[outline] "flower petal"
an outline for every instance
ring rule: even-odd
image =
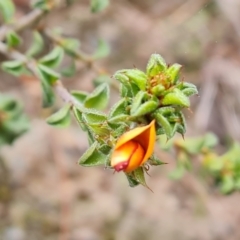
[[[127,172],[131,172],[138,168],[140,166],[145,154],[145,152],[141,145],[138,143],[137,142],[137,147],[132,155],[130,159],[127,167],[124,171]]]
[[[127,142],[133,139],[134,139],[134,138],[153,126],[154,126],[154,131],[155,129],[155,120],[153,120],[149,125],[141,127],[137,127],[125,133],[119,138],[115,147],[116,150],[118,148]]]
[[[111,160],[111,166],[118,172],[123,170],[128,172],[133,170],[131,169],[135,169],[140,165],[145,153],[143,149],[139,143],[134,141],[131,141],[131,140],[124,144],[113,152]]]

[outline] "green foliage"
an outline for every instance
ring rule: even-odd
[[[41,81],[42,90],[43,98],[43,107],[49,107],[53,105],[55,100],[54,92],[53,91],[52,86],[60,77],[60,75],[56,72],[50,68],[45,66],[46,65],[39,64],[37,65],[36,66],[36,73],[39,78]]]
[[[96,52],[93,55],[93,59],[100,59],[105,57],[109,55],[110,51],[109,45],[103,40],[99,40]]]
[[[109,88],[108,84],[101,84],[91,93],[87,96],[84,102],[84,106],[87,108],[94,108],[98,110],[102,110],[102,109],[106,108],[107,104],[108,104],[109,96]]]
[[[171,92],[167,93],[163,98],[161,102],[162,105],[178,105],[182,107],[188,107],[190,106],[190,102],[188,96],[185,95],[182,91],[177,88],[176,88]]]
[[[21,39],[15,32],[12,31],[8,33],[6,37],[7,44],[9,48],[13,48],[16,47],[21,44],[22,40]]]
[[[46,119],[47,123],[53,126],[58,127],[67,127],[69,126],[71,121],[70,112],[71,105],[69,104],[67,104],[55,113]]]
[[[239,190],[240,174],[240,144],[238,143],[233,143],[233,144],[229,150],[222,155],[218,156],[213,152],[208,152],[204,154],[203,159],[203,166],[207,171],[210,175],[214,176],[216,182],[219,186],[222,193],[227,194],[233,192],[231,191]]]
[[[25,67],[25,63],[21,61],[15,60],[11,61],[6,61],[3,63],[2,64],[2,69],[7,72],[15,76],[19,76],[23,74],[26,70]]]
[[[51,9],[52,5],[52,2],[48,0],[32,0],[31,3],[33,8],[39,8],[39,9],[47,11]]]
[[[8,23],[11,22],[14,16],[15,12],[15,7],[12,0],[0,0],[0,13],[2,14],[4,21]]]
[[[164,59],[158,54],[152,54],[147,65],[146,72],[149,77],[153,77],[162,72],[166,71],[167,69],[167,65]]]
[[[42,37],[40,33],[36,31],[33,32],[33,37],[31,46],[30,47],[26,53],[27,56],[30,57],[36,56],[38,54],[42,51],[44,46],[44,42]]]
[[[57,46],[58,47],[56,47],[49,53],[45,56],[39,60],[39,63],[49,68],[53,68],[59,66],[59,65],[62,61],[64,54],[64,52],[62,48]]]
[[[101,11],[105,9],[109,4],[109,0],[91,0],[91,11],[94,13],[96,13]]]
[[[27,118],[24,114],[22,105],[17,101],[11,97],[0,93],[0,146],[4,145],[5,144],[10,144],[17,138],[29,129],[29,122]]]
[[[64,67],[61,71],[61,75],[64,77],[71,77],[75,75],[76,71],[76,66],[73,60],[70,65],[66,67]]]
[[[86,167],[96,166],[105,164],[106,160],[107,160],[107,156],[102,153],[102,152],[97,149],[98,145],[98,142],[94,142],[89,148],[82,156],[79,160],[79,164]]]
[[[80,47],[80,41],[78,39],[72,38],[61,37],[60,46],[61,44],[61,46],[67,54],[73,57],[76,56],[76,51],[78,51]]]
[[[103,156],[101,151],[97,152],[96,148],[101,149],[103,145],[108,149],[112,149],[118,138],[128,129],[130,129],[133,123],[137,126],[139,123],[144,125],[149,124],[154,118],[156,121],[156,130],[158,134],[166,134],[168,139],[172,138],[177,131],[184,136],[186,129],[185,119],[181,109],[190,107],[189,95],[183,93],[185,89],[197,89],[192,85],[184,82],[180,82],[179,72],[181,67],[178,63],[168,67],[162,57],[154,53],[151,57],[147,66],[147,74],[138,69],[126,69],[117,71],[114,76],[120,83],[120,92],[121,98],[111,109],[108,116],[93,109],[104,109],[107,105],[109,92],[108,85],[104,83],[98,86],[92,93],[88,94],[85,92],[71,92],[82,108],[75,108],[74,113],[82,129],[87,132],[90,143],[90,147],[80,160],[81,165],[90,166],[105,164],[105,166],[110,166],[109,160],[109,156]],[[145,167],[141,165],[138,169],[126,175],[128,179],[130,186],[143,185],[147,187],[144,176]],[[180,158],[181,160],[173,177],[178,178],[183,175],[185,171],[191,169],[191,165],[187,154],[183,150]],[[165,164],[154,156],[151,156],[148,162],[151,166],[155,166]],[[210,146],[213,140],[206,140]]]

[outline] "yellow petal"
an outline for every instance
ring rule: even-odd
[[[120,171],[122,170],[126,172],[130,172],[134,170],[145,163],[153,153],[156,139],[155,120],[153,120],[149,125],[142,127],[138,127],[131,130],[123,134],[118,140],[114,151],[112,155],[111,166],[115,168],[116,171]]]
[[[139,143],[133,141],[129,141],[114,151],[112,155],[111,161],[111,165],[117,172],[121,171],[130,172],[134,170],[139,167],[143,159],[145,153],[143,148],[142,147]]]
[[[138,143],[137,142],[137,147],[132,155],[130,159],[127,167],[124,171],[127,172],[131,172],[138,168],[139,166],[140,168],[141,163],[143,160],[143,159],[145,152],[142,146]]]
[[[116,149],[120,147],[120,146],[133,139],[137,136],[139,135],[148,129],[154,127],[154,132],[155,130],[155,120],[153,120],[150,124],[142,127],[137,127],[123,134],[118,140],[115,147]]]
[[[145,131],[135,138],[134,137],[134,141],[136,141],[140,143],[144,149],[145,150],[145,154],[143,159],[141,163],[142,166],[149,158],[153,153],[156,139],[155,121],[153,120],[150,124],[148,129],[145,130]]]

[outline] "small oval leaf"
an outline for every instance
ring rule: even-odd
[[[109,98],[109,88],[108,84],[104,84],[106,83],[99,85],[93,92],[88,95],[84,102],[84,106],[87,108],[94,108],[98,110],[101,110],[107,107]]]
[[[66,105],[58,111],[46,119],[47,123],[53,126],[58,127],[65,127],[69,126],[71,120],[70,115],[70,110],[71,106],[72,105],[68,104]]]

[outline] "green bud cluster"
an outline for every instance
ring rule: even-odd
[[[23,108],[21,104],[10,96],[4,95],[0,93],[0,142],[0,146],[4,144],[8,144],[12,143],[15,139],[25,132],[29,127],[29,122],[27,118],[23,113]]]
[[[158,54],[152,54],[147,65],[146,72],[144,72],[138,69],[126,69],[118,71],[114,74],[114,78],[120,82],[121,86],[121,97],[125,99],[125,103],[122,99],[117,105],[121,104],[125,104],[123,111],[117,115],[123,115],[119,120],[124,122],[124,117],[138,123],[148,123],[153,119],[155,119],[157,123],[157,135],[166,134],[169,140],[177,132],[183,135],[186,131],[186,127],[184,115],[182,113],[182,109],[191,107],[189,98],[190,96],[198,93],[196,86],[190,83],[185,82],[181,80],[180,75],[181,65],[175,64],[168,66],[163,58]],[[112,121],[117,120],[114,117]]]

